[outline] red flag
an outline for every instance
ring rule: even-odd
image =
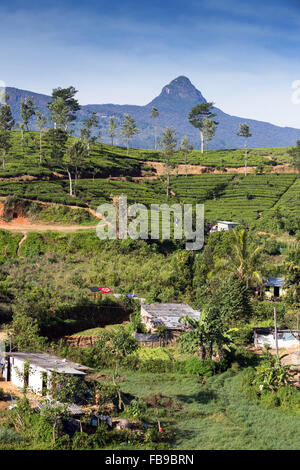
[[[113,291],[108,287],[99,287],[99,290],[104,294],[113,293]]]

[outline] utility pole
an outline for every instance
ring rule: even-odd
[[[277,326],[277,322],[276,307],[274,307],[274,328],[275,340],[276,354],[277,358],[279,354],[278,351],[278,341]]]

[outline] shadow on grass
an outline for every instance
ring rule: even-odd
[[[176,395],[176,398],[182,402],[187,404],[196,403],[203,404],[207,404],[218,397],[213,391],[201,391],[197,393],[192,395],[186,395],[180,394]]]

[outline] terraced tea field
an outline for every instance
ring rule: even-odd
[[[170,180],[171,190],[170,203],[204,203],[206,216],[209,221],[214,221],[218,219],[232,219],[238,221],[249,221],[257,219],[260,215],[277,207],[282,209],[299,213],[300,179],[294,174],[249,175],[246,177],[241,175],[215,174],[204,175],[172,176]],[[82,206],[88,206],[95,209],[102,203],[111,202],[114,196],[126,195],[129,204],[138,203],[145,204],[148,208],[152,204],[161,204],[165,202],[166,187],[164,181],[160,179],[131,181],[97,179],[83,179],[78,181],[76,192],[76,197],[69,197],[68,192],[68,180],[52,181],[0,181],[0,196],[14,195],[22,198]]]

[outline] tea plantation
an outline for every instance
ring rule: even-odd
[[[144,203],[148,208],[152,204],[163,204],[166,200],[166,177],[156,175],[151,166],[145,165],[145,161],[163,161],[164,157],[162,151],[131,149],[128,156],[125,147],[115,147],[96,142],[90,144],[90,154],[81,170],[75,189],[76,196],[69,196],[69,184],[65,168],[49,165],[50,149],[42,138],[42,156],[40,162],[39,147],[39,133],[27,131],[22,144],[20,132],[12,131],[13,145],[6,159],[6,168],[0,170],[0,197],[14,196],[20,198],[43,201],[96,209],[102,203],[111,202],[114,196],[126,195],[129,203]],[[284,211],[299,212],[299,181],[296,174],[275,173],[242,175],[226,172],[222,174],[205,174],[181,176],[170,176],[170,194],[169,203],[205,203],[205,213],[208,221],[213,222],[217,219],[232,219],[238,221],[252,221],[259,218],[264,214],[270,214],[277,208]],[[198,151],[192,151],[188,158],[188,163],[220,167],[241,167],[244,163],[243,149],[206,151],[203,155]],[[270,170],[274,164],[289,163],[288,148],[275,148],[273,149],[250,149],[249,154],[248,165],[262,165]],[[184,157],[178,150],[174,157],[173,165],[184,163]],[[73,142],[75,138],[70,138],[68,145]]]

